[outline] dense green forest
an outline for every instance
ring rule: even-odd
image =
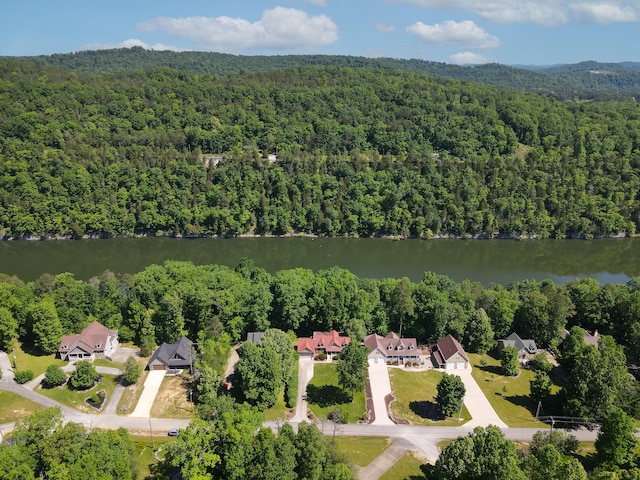
[[[80,72],[92,74],[105,74],[140,70],[146,68],[168,67],[192,73],[220,75],[224,76],[234,73],[281,70],[297,67],[320,66],[369,68],[418,73],[459,80],[483,83],[497,87],[539,93],[563,99],[582,98],[631,98],[640,94],[640,64],[632,62],[614,63],[582,62],[578,64],[543,67],[523,66],[514,67],[497,64],[486,64],[475,66],[464,66],[414,59],[376,58],[322,55],[242,56],[212,52],[190,52],[150,51],[136,46],[129,49],[103,50],[16,58],[39,64],[57,66]]]
[[[135,233],[209,235],[314,233],[324,235],[391,235],[427,238],[436,235],[562,237],[634,234],[640,221],[640,108],[635,100],[599,102],[560,101],[537,95],[496,89],[482,84],[446,80],[422,74],[381,69],[342,67],[299,67],[283,70],[218,76],[188,73],[164,67],[98,76],[16,60],[0,59],[0,236],[6,238],[97,235],[126,235]]]

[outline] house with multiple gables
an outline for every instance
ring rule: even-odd
[[[155,350],[148,363],[146,368],[150,370],[191,370],[195,361],[195,356],[193,348],[193,342],[183,335],[175,344],[163,343]]]
[[[96,358],[108,358],[117,348],[119,344],[117,330],[113,330],[109,329],[98,322],[94,321],[83,330],[80,334],[63,336],[59,346],[58,353],[61,359],[73,362],[80,360],[93,360]]]
[[[344,347],[350,343],[350,337],[345,336],[334,330],[330,332],[313,332],[312,337],[301,337],[297,339],[297,350],[300,355],[305,355],[312,356],[316,353],[325,353],[329,356],[341,353]]]
[[[435,368],[439,368],[449,370],[466,369],[470,367],[470,363],[465,351],[457,340],[451,335],[449,334],[430,348],[431,354],[431,359]]]
[[[401,338],[392,332],[384,337],[376,334],[372,334],[365,337],[364,344],[369,350],[368,358],[370,363],[396,363],[400,364],[415,363],[422,363],[421,358],[421,351],[417,345],[417,340],[414,338]]]
[[[509,346],[516,348],[518,352],[518,359],[520,363],[527,363],[538,351],[536,343],[533,339],[521,339],[517,333],[514,332],[505,339],[499,339],[497,349],[499,354],[501,355],[504,349]]]

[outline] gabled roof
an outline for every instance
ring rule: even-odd
[[[177,342],[172,344],[164,343],[159,346],[153,354],[148,363],[148,365],[160,362],[169,368],[184,368],[193,364],[193,342],[183,335]]]
[[[346,345],[350,343],[350,337],[341,335],[338,331],[333,330],[330,332],[313,332],[312,338],[306,337],[302,337],[298,338],[297,347],[297,352],[307,351],[324,350],[329,353],[340,353]]]
[[[393,332],[384,337],[376,334],[372,334],[365,337],[364,344],[369,348],[369,353],[373,352],[377,347],[386,357],[392,356],[393,357],[406,356],[413,357],[420,354],[417,347],[417,340],[414,338],[400,338]]]
[[[257,343],[261,342],[263,335],[264,337],[264,332],[248,332],[247,337],[247,341],[253,343]]]
[[[505,339],[498,340],[502,343],[503,347],[510,346],[514,347],[519,351],[525,350],[529,353],[534,353],[537,351],[537,347],[533,339],[521,339],[518,334],[514,332]]]
[[[458,341],[450,334],[446,336],[436,344],[437,350],[444,362],[446,362],[457,353],[461,356],[468,362],[468,358],[464,350]]]
[[[62,337],[58,351],[64,354],[76,348],[80,348],[89,353],[100,352],[104,351],[105,347],[110,339],[117,337],[117,330],[113,330],[109,329],[98,322],[94,321],[83,330],[80,334],[74,335],[66,335]]]

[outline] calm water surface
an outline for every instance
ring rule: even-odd
[[[315,271],[336,266],[348,269],[359,277],[394,278],[408,277],[416,283],[426,270],[446,275],[456,281],[469,279],[486,285],[528,279],[544,280],[548,278],[560,283],[579,277],[592,277],[603,283],[625,283],[634,276],[640,276],[640,238],[585,240],[432,240],[336,239],[293,237],[289,238],[175,239],[171,238],[128,238],[95,240],[29,241],[0,242],[0,272],[19,276],[26,281],[34,280],[43,273],[71,272],[79,279],[86,280],[107,270],[119,273],[136,273],[151,264],[172,260],[190,261],[196,264],[219,264],[235,266],[242,257],[252,258],[256,264],[272,273],[282,269],[305,267]]]

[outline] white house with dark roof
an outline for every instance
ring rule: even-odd
[[[401,338],[392,332],[383,337],[376,334],[372,334],[365,337],[364,344],[369,350],[368,357],[370,363],[396,363],[400,364],[413,363],[421,363],[421,351],[417,346],[417,340],[414,338]]]
[[[448,334],[448,335],[431,347],[431,357],[434,367],[449,370],[453,370],[466,369],[470,367],[470,363],[465,351],[460,344],[452,335]]]
[[[195,357],[193,349],[193,342],[183,335],[177,342],[172,344],[164,343],[157,348],[150,359],[147,365],[147,369],[152,370],[191,370],[195,361]]]
[[[509,346],[516,348],[518,352],[518,359],[520,363],[527,363],[538,351],[536,343],[533,339],[521,339],[517,333],[514,332],[505,339],[498,339],[498,352],[501,354],[504,349]]]
[[[62,337],[58,351],[61,359],[73,362],[79,360],[93,360],[96,358],[107,358],[116,350],[119,344],[117,330],[113,330],[109,329],[98,322],[94,321],[83,330],[80,334],[74,335],[66,335]]]

